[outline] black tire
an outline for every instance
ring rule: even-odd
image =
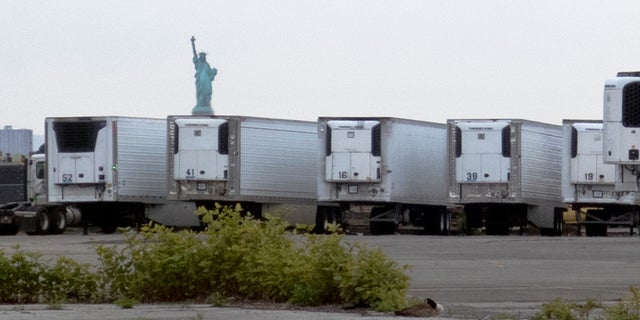
[[[483,226],[483,208],[480,206],[475,206],[469,205],[464,207],[464,212],[467,229],[480,228]]]
[[[427,213],[426,214],[424,221],[425,224],[424,227],[425,234],[430,235],[448,235],[450,222],[449,214],[446,208],[438,208]]]
[[[487,213],[485,223],[485,233],[488,235],[509,235],[510,227],[513,221],[513,216],[517,213],[513,212],[516,210],[506,207],[492,207]]]
[[[66,209],[63,207],[56,207],[51,210],[49,214],[50,221],[51,225],[49,232],[52,234],[61,234],[65,231],[67,224]]]
[[[387,221],[385,222],[381,222],[381,234],[384,235],[390,235],[395,234],[396,230],[396,226],[395,222],[391,222]]]
[[[608,225],[604,223],[600,223],[596,224],[585,224],[585,230],[587,237],[592,237],[599,236],[606,237],[608,232]],[[610,219],[610,215],[603,210],[588,210],[587,213],[586,221],[598,221],[598,219],[604,222]]]
[[[338,224],[338,217],[337,208],[323,207],[319,207],[317,208],[315,225],[312,233],[323,234],[328,232],[328,224]]]
[[[370,226],[370,231],[371,235],[385,235],[394,234],[396,230],[395,222],[391,221],[371,221],[369,222]],[[383,207],[375,207],[371,209],[370,218],[377,216],[382,213],[388,210],[387,208]]]
[[[551,228],[540,228],[540,232],[542,236],[562,236],[564,229],[563,212],[557,209],[555,213],[554,211],[554,216],[553,227]]]
[[[35,232],[26,232],[30,235],[43,235],[48,234],[51,227],[49,214],[46,208],[42,207],[37,209],[35,217]]]
[[[604,224],[586,224],[585,227],[585,231],[587,236],[590,237],[602,237],[607,236],[608,230],[608,226]]]
[[[373,235],[389,235],[394,234],[396,230],[396,226],[394,222],[382,221],[378,221],[374,222],[370,222],[370,234]]]
[[[493,223],[491,224],[487,224],[486,227],[486,232],[485,230],[486,235],[508,235],[509,233],[509,227],[507,224],[501,223]]]
[[[104,223],[100,225],[100,226],[102,233],[107,234],[112,234],[116,231],[117,227],[115,223],[110,223],[110,221],[105,221]]]

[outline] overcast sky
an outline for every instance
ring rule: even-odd
[[[319,116],[392,116],[442,123],[451,118],[521,118],[558,124],[564,119],[602,119],[602,84],[619,71],[640,70],[640,1],[485,0],[441,1],[422,0],[354,1],[347,0],[163,1],[61,1],[0,0],[0,126],[33,129],[36,134],[43,132],[44,117],[110,115],[163,118],[176,114],[189,114],[196,101],[190,37],[195,34],[197,51],[207,51],[210,64],[218,69],[212,102],[216,114],[314,120]]]

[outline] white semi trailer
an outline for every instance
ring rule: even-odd
[[[315,122],[241,116],[169,116],[167,121],[169,142],[168,147],[169,186],[168,199],[194,202],[199,207],[213,208],[216,203],[227,205],[241,204],[243,209],[255,216],[260,216],[264,213],[282,213],[290,224],[301,223],[313,226],[318,205],[317,197],[316,170],[317,135]]]
[[[638,210],[636,192],[615,191],[616,173],[616,165],[604,163],[603,154],[603,126],[601,120],[563,120],[563,149],[562,192],[565,203],[570,204],[576,215],[579,235],[584,224],[587,236],[606,236],[608,226],[629,226],[632,232],[638,222],[637,215]]]
[[[541,229],[541,233],[547,235],[558,235],[562,233],[564,204],[561,195],[561,163],[562,131],[560,126],[519,119],[472,119],[462,120],[448,119],[449,159],[448,195],[450,203],[464,206],[467,227],[475,228],[485,227],[487,234],[507,234],[512,226],[520,226],[522,231],[530,222]]]
[[[59,117],[47,118],[45,122],[47,173],[47,194],[49,202],[76,206],[81,210],[86,233],[86,223],[90,221],[99,226],[105,234],[112,232],[121,225],[141,224],[148,218],[167,225],[178,226],[199,226],[199,221],[194,213],[195,207],[192,203],[170,202],[166,200],[168,178],[166,156],[167,145],[166,120],[113,116],[100,116],[96,117]]]
[[[448,234],[451,219],[447,209],[446,187],[447,167],[446,125],[405,119],[384,117],[358,118],[320,117],[318,123],[319,150],[318,155],[318,201],[338,204],[341,210],[329,210],[318,213],[318,223],[325,221],[353,224],[347,219],[362,208],[368,208],[369,212],[368,218],[371,234],[386,234],[395,232],[399,226],[410,225],[419,227],[429,234]]]
[[[632,227],[638,225],[639,216],[637,207],[640,203],[638,192],[640,191],[640,72],[619,72],[616,77],[606,81],[604,87],[603,116],[603,157],[605,163],[615,165],[616,169],[615,186],[615,191],[625,203],[636,206],[630,220]]]

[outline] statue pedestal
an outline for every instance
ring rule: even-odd
[[[192,115],[214,115],[213,109],[209,106],[195,106],[192,110]]]

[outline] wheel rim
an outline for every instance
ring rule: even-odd
[[[42,212],[44,213],[40,214],[39,225],[41,230],[44,231],[48,231],[50,222],[49,219],[48,214],[47,216],[46,212]]]
[[[56,213],[55,217],[56,221],[55,220],[56,226],[56,228],[59,230],[64,230],[66,226],[66,213],[62,210],[57,210]]]

